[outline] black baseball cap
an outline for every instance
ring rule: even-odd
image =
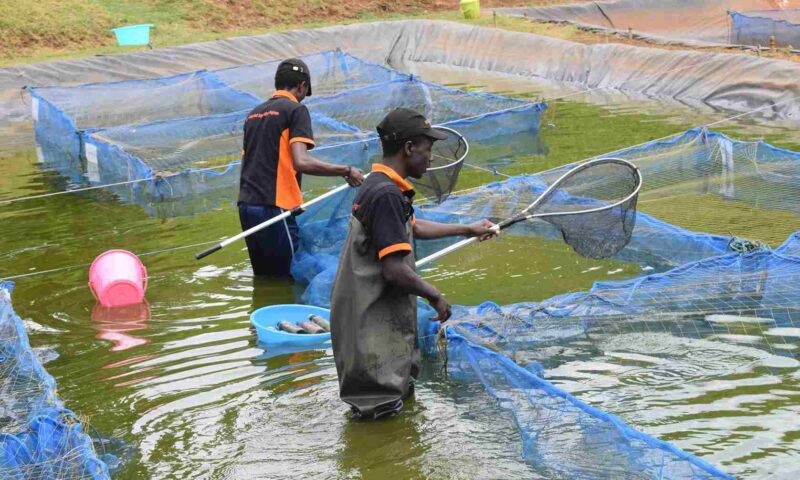
[[[310,70],[305,62],[297,58],[291,58],[281,62],[276,71],[275,78],[276,86],[280,84],[295,84],[305,80],[307,82],[308,88],[307,96],[311,96],[312,94]]]
[[[406,140],[421,135],[425,135],[434,140],[443,140],[447,138],[446,134],[433,128],[430,122],[421,114],[414,110],[406,108],[398,108],[391,111],[380,123],[377,127],[377,131],[382,140],[389,141]]]

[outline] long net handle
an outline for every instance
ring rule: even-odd
[[[319,202],[350,188],[349,184],[344,184],[309,201],[290,211],[286,211],[266,221],[225,240],[214,246],[195,255],[195,259],[199,260],[235,242],[266,228],[291,216],[298,216],[303,213],[309,207]],[[365,178],[370,175],[369,173],[364,176]]]

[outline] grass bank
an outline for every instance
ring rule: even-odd
[[[6,65],[131,51],[137,48],[117,47],[110,29],[120,26],[147,23],[156,24],[150,35],[154,47],[166,47],[244,35],[251,35],[297,28],[311,28],[334,24],[416,17],[459,19],[458,0],[300,0],[292,2],[268,0],[140,0],[136,1],[96,0],[4,0],[0,2],[0,65]],[[520,0],[484,0],[484,8],[512,5]],[[531,3],[550,4],[560,0],[539,0]]]
[[[572,25],[535,22],[519,18],[493,17],[491,8],[516,5],[545,5],[577,1],[573,0],[482,0],[482,18],[466,21],[458,10],[458,0],[299,0],[295,2],[279,2],[272,0],[140,0],[136,1],[94,0],[0,0],[0,66],[131,52],[148,47],[118,47],[110,29],[120,26],[144,23],[156,24],[150,35],[154,47],[167,47],[239,36],[351,23],[415,18],[442,19],[537,34],[587,44],[610,42],[657,48],[691,50],[681,46],[657,46],[643,41],[578,29]],[[772,52],[761,52],[766,57],[800,62],[800,56],[784,49]],[[758,54],[722,48],[701,50],[728,53]]]

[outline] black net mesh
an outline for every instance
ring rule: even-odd
[[[614,159],[602,159],[587,163],[572,170],[561,179],[556,188],[545,194],[533,211],[525,212],[558,228],[564,239],[576,252],[585,257],[598,259],[612,257],[629,243],[634,228],[636,217],[636,208],[641,177],[636,167],[626,161]],[[559,181],[553,177],[552,182]]]
[[[434,127],[439,131],[447,135],[447,139],[436,141],[433,146],[432,161],[425,175],[419,179],[411,179],[411,182],[421,197],[430,200],[434,200],[437,204],[443,202],[451,193],[456,183],[465,158],[469,149],[468,144],[462,135],[452,129],[441,127]]]

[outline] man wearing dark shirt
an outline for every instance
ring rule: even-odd
[[[360,185],[365,177],[359,168],[322,162],[309,156],[307,152],[315,146],[309,110],[300,102],[311,93],[311,78],[307,65],[300,59],[288,59],[279,64],[275,78],[276,91],[271,98],[254,109],[245,120],[243,154],[238,202],[240,221],[243,231],[289,210],[293,210],[302,203],[301,178],[303,173],[321,176],[343,176],[351,186]],[[281,277],[289,277],[291,261],[298,244],[298,227],[293,216],[247,237],[246,242],[254,274]]]
[[[450,315],[450,307],[440,292],[417,275],[414,269],[413,238],[429,239],[451,236],[477,236],[482,240],[493,236],[492,223],[486,220],[468,225],[444,224],[414,219],[412,202],[414,190],[405,177],[420,178],[430,166],[433,142],[445,138],[444,134],[435,130],[421,114],[409,109],[396,109],[388,114],[377,128],[382,143],[383,155],[382,163],[373,165],[372,172],[358,192],[353,204],[348,236],[344,245],[331,296],[331,324],[332,344],[339,381],[341,399],[350,405],[355,417],[371,419],[397,413],[403,408],[403,401],[413,390],[413,383],[420,370],[420,356],[417,344],[417,295],[427,299],[438,313],[437,321],[446,321]]]

